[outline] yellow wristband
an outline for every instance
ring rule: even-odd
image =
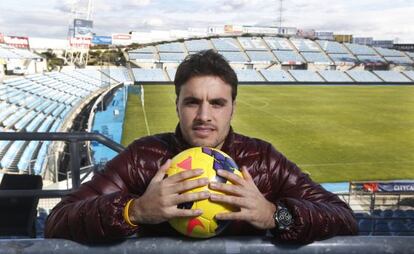
[[[129,208],[131,204],[134,199],[130,199],[126,204],[124,208],[123,215],[124,219],[127,223],[128,224],[133,227],[136,227],[139,226],[131,222],[130,218],[129,217]]]

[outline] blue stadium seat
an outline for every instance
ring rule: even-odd
[[[394,82],[409,83],[411,82],[408,78],[399,72],[393,71],[374,71],[374,73],[386,82]]]
[[[272,51],[276,50],[279,51],[293,51],[294,49],[290,42],[286,38],[272,37],[264,37],[264,39],[267,44]]]
[[[50,141],[44,141],[42,144],[38,153],[37,158],[34,164],[33,170],[34,174],[39,175],[43,173],[44,165],[46,161],[46,157],[50,143]]]
[[[378,83],[383,83],[383,81],[371,72],[367,71],[362,71],[351,70],[345,72],[353,79],[357,82]]]
[[[318,45],[318,44],[311,40],[307,39],[295,38],[291,38],[290,40],[295,47],[296,47],[299,52],[321,52],[321,50]]]
[[[343,45],[344,44],[339,43],[335,41],[319,40],[316,41],[319,45],[326,53],[343,54],[349,54],[349,53]]]
[[[133,68],[132,70],[133,72],[135,81],[150,81],[157,82],[168,81],[164,75],[163,70],[161,69],[147,69]]]
[[[267,51],[268,49],[268,48],[265,42],[260,37],[256,37],[252,38],[253,37],[238,37],[237,39],[244,50],[249,51]]]
[[[236,69],[235,71],[238,77],[238,80],[241,82],[260,82],[264,81],[263,77],[260,76],[256,70],[250,69],[243,69],[245,70]]]
[[[302,82],[319,82],[323,83],[325,82],[317,73],[313,71],[303,70],[289,70],[289,72],[297,81]]]
[[[306,61],[309,63],[327,64],[328,65],[333,64],[332,62],[324,53],[320,52],[303,52],[302,54]]]
[[[377,54],[371,47],[364,45],[355,44],[351,43],[344,43],[345,46],[355,55],[377,55]]]
[[[22,172],[27,172],[31,166],[31,161],[35,152],[38,147],[39,143],[39,141],[31,141],[25,148],[23,153],[19,160],[18,164],[17,165],[19,172],[24,173]]]
[[[216,49],[219,51],[231,51],[240,52],[240,49],[237,40],[233,38],[212,38],[211,41]]]
[[[205,39],[200,39],[202,40],[188,40],[184,42],[185,45],[190,53],[199,52],[197,51],[205,50],[213,48],[212,47],[209,41]]]
[[[178,63],[182,61],[183,61],[186,56],[185,53],[183,53],[177,52],[179,53],[173,52],[161,52],[159,53],[160,59],[160,61],[165,62],[174,62]]]
[[[168,43],[160,44],[156,46],[159,52],[173,52],[184,53],[184,46],[182,43],[178,42],[174,42],[172,43]]]
[[[281,70],[276,70],[262,69],[260,71],[267,81],[272,82],[295,82],[295,80],[287,71]]]
[[[167,69],[167,73],[170,79],[170,81],[174,81],[176,72],[176,69]]]
[[[281,64],[301,64],[306,62],[302,57],[301,55],[294,51],[273,51],[273,52]]]
[[[251,62],[254,63],[260,63],[264,62],[266,63],[275,62],[276,60],[273,54],[268,51],[246,51],[246,53],[250,59]]]
[[[326,81],[331,82],[337,82],[350,83],[355,82],[344,72],[332,70],[325,70],[323,71],[318,71],[318,72]]]
[[[223,55],[230,63],[244,63],[249,61],[245,53],[238,51],[240,52],[223,51],[218,52]]]

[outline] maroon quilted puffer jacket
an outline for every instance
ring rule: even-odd
[[[122,213],[126,202],[131,198],[141,196],[145,191],[155,173],[164,162],[189,147],[177,127],[176,133],[168,133],[145,137],[135,141],[123,152],[107,163],[105,171],[94,176],[92,180],[84,184],[78,189],[66,197],[53,209],[46,222],[45,237],[50,238],[64,238],[82,242],[106,242],[121,239],[133,234],[159,236],[178,235],[167,223],[155,225],[140,225],[138,229],[131,227],[124,221]],[[262,194],[271,202],[280,201],[289,209],[294,218],[294,225],[287,231],[281,233],[274,231],[274,237],[279,240],[304,243],[326,238],[336,235],[357,234],[357,225],[351,209],[335,195],[327,191],[315,183],[294,164],[288,160],[269,143],[235,133],[231,130],[225,141],[222,150],[231,156],[239,166],[246,166]],[[243,221],[234,221],[222,234],[227,235],[264,235],[265,231],[256,229],[248,223]]]

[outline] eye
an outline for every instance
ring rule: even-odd
[[[212,108],[220,108],[225,106],[226,105],[226,101],[222,100],[212,100],[210,104],[214,107]]]
[[[185,100],[183,104],[186,106],[197,106],[199,102],[196,100]]]

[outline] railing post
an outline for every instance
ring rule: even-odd
[[[72,183],[72,187],[73,189],[77,189],[80,185],[80,169],[79,142],[75,141],[76,140],[71,140],[70,143],[70,151],[71,161],[70,159],[71,167]]]

